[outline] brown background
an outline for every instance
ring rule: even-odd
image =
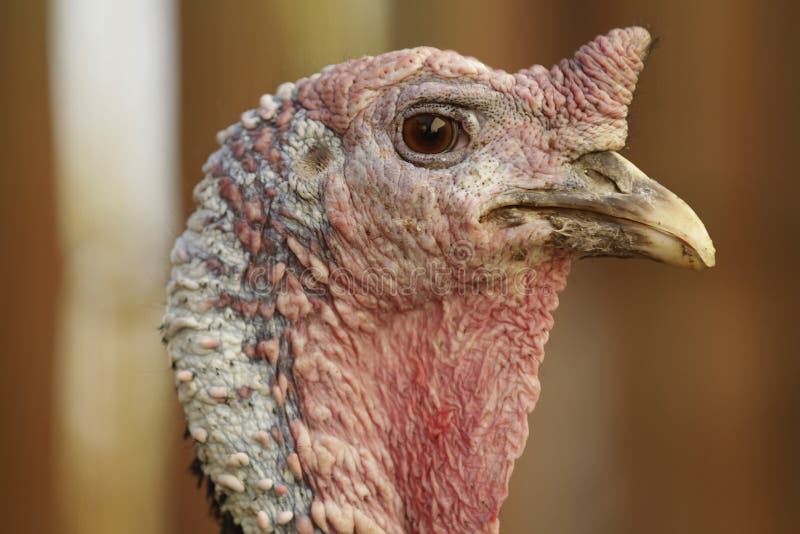
[[[797,17],[775,4],[746,0],[723,1],[598,2],[556,1],[434,2],[390,1],[388,47],[395,48],[424,44],[459,50],[498,68],[516,70],[535,62],[550,65],[599,33],[618,26],[641,23],[662,39],[643,74],[632,110],[628,158],[688,201],[705,221],[719,251],[717,268],[699,274],[644,262],[588,261],[576,265],[558,311],[543,373],[544,396],[532,418],[532,440],[512,479],[511,494],[501,518],[504,533],[599,533],[772,533],[797,531],[800,496],[800,380],[797,343],[798,173],[793,159],[800,145],[800,84]],[[7,532],[61,532],[53,511],[57,499],[52,465],[58,446],[53,433],[54,332],[60,279],[46,45],[47,5],[41,0],[5,0],[0,8],[0,68],[3,111],[0,132],[3,309],[0,313],[3,345],[0,375],[0,530]],[[298,9],[275,16],[275,1],[182,0],[179,8],[181,173],[183,213],[188,213],[191,186],[200,178],[200,165],[215,146],[213,134],[258,102],[259,95],[319,68],[316,31],[336,22],[337,10]],[[164,532],[213,533],[201,496],[186,473],[188,446],[174,438],[165,444],[172,468],[163,478],[173,497]],[[324,60],[331,63],[364,53],[355,35],[352,53]],[[176,437],[182,430],[176,403],[171,406]]]

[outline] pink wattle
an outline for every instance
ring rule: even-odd
[[[451,533],[455,532],[486,533],[499,532],[498,512],[506,496],[514,460],[522,454],[528,433],[527,414],[535,407],[540,387],[537,375],[560,290],[564,288],[570,261],[558,257],[538,266],[528,291],[520,295],[452,294],[408,312],[383,314],[361,312],[344,304],[321,304],[321,310],[293,328],[294,373],[304,419],[293,423],[298,454],[316,495],[312,513],[318,524],[325,523],[334,531],[379,532]]]

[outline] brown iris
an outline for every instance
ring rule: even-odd
[[[444,152],[452,148],[458,136],[458,122],[448,117],[431,113],[420,113],[405,119],[402,129],[404,143],[413,151],[424,154],[436,154]]]

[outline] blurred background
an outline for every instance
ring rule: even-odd
[[[168,248],[191,209],[190,192],[207,155],[217,147],[213,136],[277,86],[351,57],[424,44],[454,49],[511,72],[537,62],[548,66],[611,27],[645,24],[661,40],[642,75],[631,112],[628,158],[688,201],[704,220],[718,248],[718,267],[698,274],[648,262],[597,260],[577,263],[561,302],[542,373],[543,395],[531,420],[532,438],[512,477],[510,496],[501,513],[502,533],[796,533],[800,519],[800,356],[797,344],[799,176],[792,159],[800,147],[800,74],[797,17],[778,3],[752,0],[676,0],[653,2],[348,0],[344,1],[170,0],[4,0],[0,5],[0,120],[2,292],[0,378],[0,531],[41,533],[213,533],[205,502],[187,468],[192,456],[157,330],[163,310]]]

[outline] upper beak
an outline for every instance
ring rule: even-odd
[[[572,164],[572,172],[558,189],[515,191],[512,202],[505,202],[506,219],[510,210],[534,210],[550,221],[554,231],[552,244],[561,248],[567,248],[581,256],[617,256],[621,257],[642,256],[673,265],[698,269],[715,265],[715,251],[712,241],[701,220],[687,204],[672,192],[647,176],[629,161],[614,151],[588,153]]]

